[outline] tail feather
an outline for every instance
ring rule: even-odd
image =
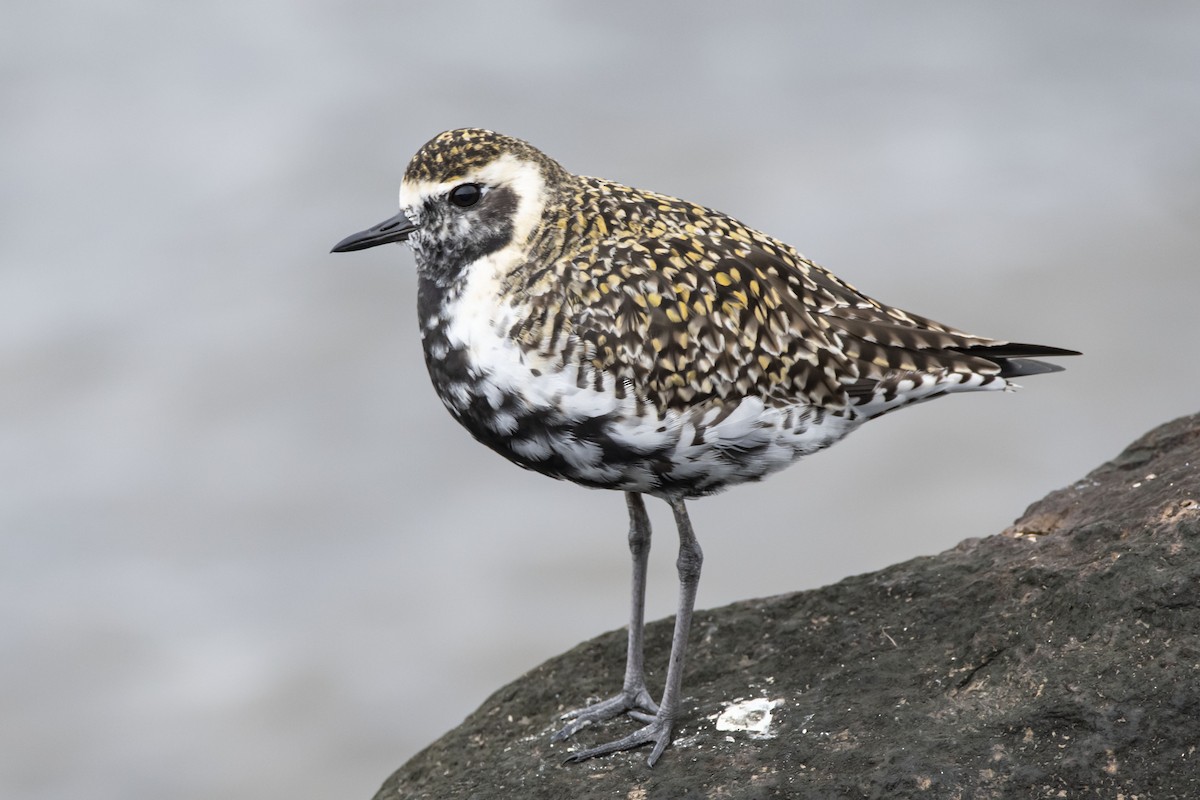
[[[1002,343],[998,344],[978,345],[955,349],[967,354],[984,358],[997,364],[1000,368],[999,377],[1008,378],[1064,371],[1065,367],[1028,357],[1032,356],[1051,357],[1060,357],[1082,355],[1077,351],[1049,346],[1021,343]]]

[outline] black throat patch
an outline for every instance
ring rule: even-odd
[[[421,230],[410,239],[422,280],[428,280],[443,289],[448,289],[460,280],[467,266],[475,261],[508,245],[512,240],[517,203],[516,192],[505,186],[488,191],[478,205],[467,209],[450,208],[441,198],[428,200],[421,214]]]

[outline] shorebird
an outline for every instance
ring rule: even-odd
[[[684,503],[765,476],[833,444],[865,422],[897,409],[954,392],[1014,389],[1011,378],[1061,369],[1035,358],[1079,354],[1072,350],[985,338],[879,303],[801,255],[794,248],[723,213],[680,199],[570,172],[523,140],[479,128],[442,132],[418,150],[405,171],[399,195],[400,214],[337,243],[335,253],[402,241],[412,247],[418,272],[418,312],[426,364],[435,390],[446,408],[476,439],[522,467],[589,487],[623,491],[628,505],[633,597],[623,686],[613,697],[568,713],[554,740],[564,740],[591,724],[626,714],[645,725],[627,735],[571,754],[569,762],[651,744],[651,766],[668,745],[681,709],[681,681],[702,556]],[[643,499],[648,494],[669,503],[678,529],[679,600],[664,691],[658,703],[650,696],[643,670],[644,595],[651,531]]]

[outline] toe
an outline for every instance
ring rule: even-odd
[[[625,750],[633,749],[648,744],[655,745],[648,760],[649,766],[653,766],[670,742],[672,725],[671,721],[661,717],[657,717],[644,727],[622,738],[574,753],[565,759],[566,763],[577,763],[591,758]]]
[[[627,713],[642,722],[649,722],[658,711],[658,704],[653,701],[645,689],[625,692],[594,704],[567,712],[560,717],[568,723],[551,737],[551,742],[563,741],[589,725],[617,717]]]

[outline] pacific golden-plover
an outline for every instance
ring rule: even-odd
[[[669,743],[681,709],[681,678],[702,557],[684,501],[762,478],[838,441],[864,422],[898,408],[954,392],[1013,388],[1010,378],[1060,369],[1031,357],[1078,355],[1072,350],[986,339],[875,301],[798,253],[794,248],[719,212],[686,201],[571,172],[524,141],[479,128],[443,132],[420,148],[407,167],[400,190],[400,214],[337,243],[335,253],[406,241],[413,248],[418,272],[418,312],[427,367],[436,392],[449,411],[475,438],[522,467],[585,486],[625,491],[630,519],[628,540],[633,559],[633,594],[624,682],[620,694],[570,713],[553,739],[561,742],[589,724],[626,714],[645,725],[622,738],[571,754],[572,762],[652,743],[651,766]],[[671,506],[678,529],[679,600],[664,692],[657,704],[650,695],[643,675],[643,611],[650,527],[642,496],[660,497]]]

